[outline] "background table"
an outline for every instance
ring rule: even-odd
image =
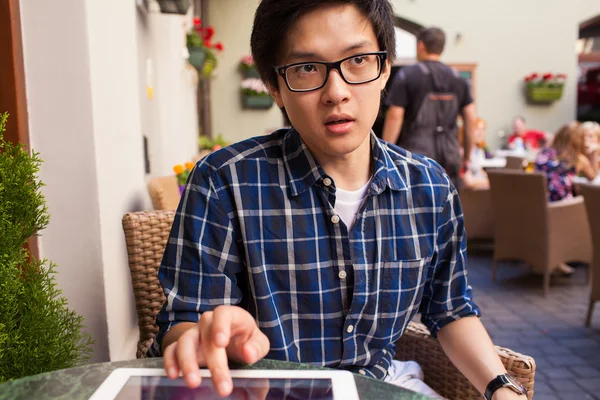
[[[80,367],[56,371],[24,378],[13,381],[0,385],[0,400],[32,399],[41,400],[49,399],[66,400],[80,400],[88,399],[114,368],[162,368],[162,359],[158,358],[117,362],[93,364]],[[419,395],[405,389],[370,378],[354,375],[357,388],[361,399],[396,400],[427,400],[426,396]],[[263,360],[254,365],[249,369],[295,369],[299,370],[318,369],[304,364],[291,363],[271,360]]]

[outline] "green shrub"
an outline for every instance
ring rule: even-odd
[[[45,228],[49,221],[49,215],[41,189],[43,185],[37,177],[42,161],[37,153],[30,154],[19,144],[15,145],[4,140],[3,135],[7,118],[7,114],[0,114],[0,382],[49,371],[75,366],[84,362],[91,356],[91,335],[83,331],[83,318],[68,308],[67,301],[55,284],[55,264],[46,260],[36,260],[25,247],[28,238]]]

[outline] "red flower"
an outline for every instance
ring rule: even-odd
[[[211,41],[209,40],[205,40],[204,42],[204,46],[208,48],[212,48],[213,47]]]
[[[549,80],[553,78],[553,74],[549,73],[545,73],[547,74],[544,74],[542,78],[544,79],[542,80]]]
[[[222,43],[220,42],[218,42],[215,46],[216,49],[220,51],[223,51],[224,48]]]
[[[567,77],[567,75],[565,74],[558,74],[557,77],[559,79],[566,79]]]
[[[203,39],[206,40],[210,40],[213,36],[215,32],[214,28],[212,26],[208,26],[208,27],[204,29],[204,34]]]
[[[193,20],[194,26],[200,26],[201,24],[201,19],[197,17],[196,16]]]
[[[533,73],[532,75],[531,73],[531,79],[535,79],[538,78],[539,75],[537,73]]]

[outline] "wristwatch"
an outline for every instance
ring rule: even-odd
[[[524,395],[527,395],[527,390],[516,378],[506,373],[498,376],[491,381],[490,381],[485,390],[484,397],[487,400],[491,400],[493,395],[498,389],[506,387],[509,388],[516,393]]]

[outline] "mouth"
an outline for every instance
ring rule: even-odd
[[[332,115],[327,118],[325,122],[325,125],[330,126],[345,124],[352,122],[354,122],[354,120],[351,116],[344,114],[339,114],[335,115]]]

